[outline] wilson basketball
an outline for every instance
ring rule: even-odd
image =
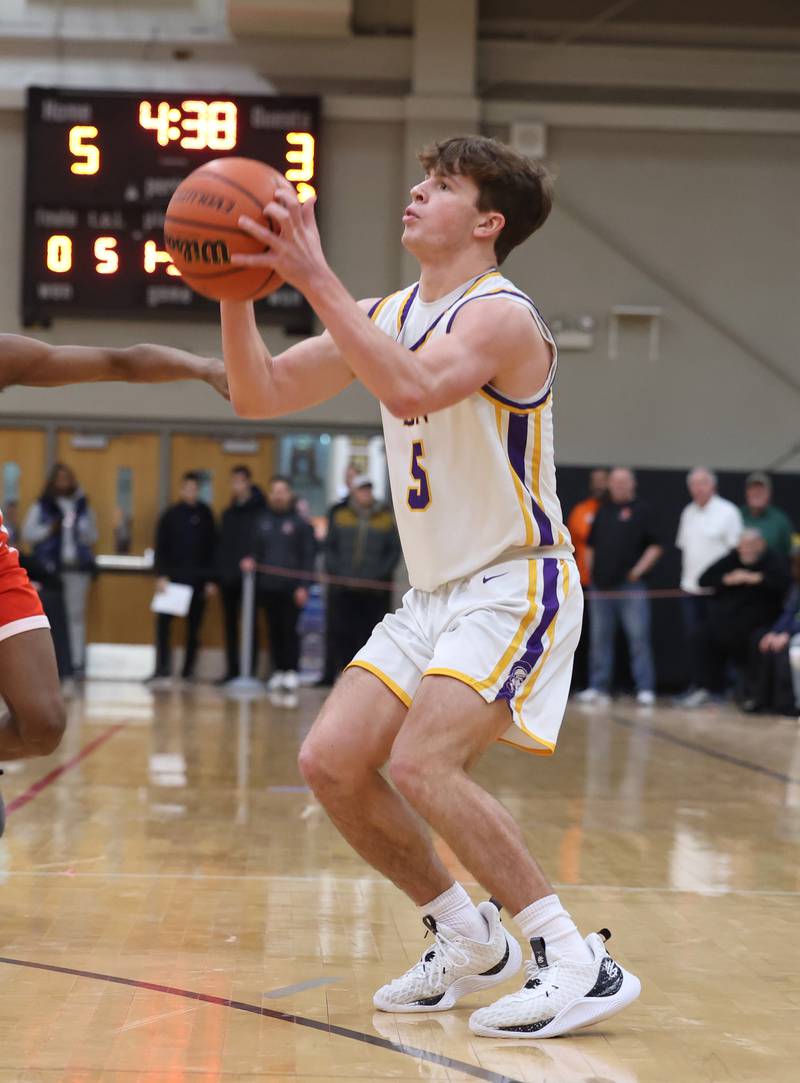
[[[272,199],[281,175],[271,167],[254,159],[232,157],[216,159],[201,166],[183,180],[173,194],[166,212],[164,228],[165,248],[188,285],[199,294],[217,300],[253,300],[266,296],[279,288],[283,281],[272,269],[263,267],[254,268],[231,265],[231,257],[234,253],[253,254],[267,250],[261,243],[239,228],[238,219],[243,213],[259,221],[265,207]]]

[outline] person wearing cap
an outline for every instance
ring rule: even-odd
[[[341,672],[368,639],[374,627],[390,610],[392,598],[391,580],[401,555],[400,543],[393,512],[387,505],[376,499],[371,478],[363,473],[352,478],[350,498],[332,509],[325,550],[326,573],[351,582],[330,584],[328,591],[328,603],[330,614],[330,634],[334,674]],[[376,583],[387,584],[382,590]]]
[[[793,529],[791,521],[784,511],[771,504],[772,486],[769,476],[765,472],[757,471],[749,474],[745,481],[745,504],[741,510],[745,527],[754,528],[761,534],[769,548],[783,557],[788,558],[791,550]]]
[[[259,607],[264,611],[268,628],[271,660],[271,675],[267,683],[267,691],[274,693],[295,693],[299,686],[300,639],[298,629],[300,615],[307,602],[313,577],[316,543],[312,526],[297,512],[295,495],[288,477],[275,474],[269,481],[266,496],[266,506],[255,517],[252,530],[252,553],[240,560],[242,571],[257,571],[256,586]]]

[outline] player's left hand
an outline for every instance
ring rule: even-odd
[[[273,268],[282,279],[302,291],[316,272],[326,266],[314,212],[315,200],[313,196],[301,204],[292,185],[287,180],[277,187],[273,200],[264,209],[262,219],[258,221],[245,214],[238,219],[240,228],[270,249],[266,252],[251,255],[233,254],[230,261],[236,265]]]

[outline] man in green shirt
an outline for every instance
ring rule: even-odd
[[[791,521],[784,511],[771,505],[772,485],[768,475],[762,472],[753,472],[745,479],[745,504],[741,509],[745,528],[754,528],[761,534],[770,549],[788,559],[791,550],[793,529]]]

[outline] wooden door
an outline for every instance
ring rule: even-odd
[[[3,510],[7,525],[18,529],[29,507],[39,496],[44,484],[46,469],[46,435],[44,430],[7,428],[0,428],[0,506]]]
[[[179,434],[172,436],[171,449],[171,501],[177,499],[181,476],[187,471],[196,470],[204,474],[203,498],[208,500],[217,519],[230,502],[229,477],[231,469],[237,465],[246,465],[251,469],[254,482],[265,492],[268,479],[274,473],[275,449],[275,437],[265,435],[227,440],[203,435]]]
[[[159,436],[153,433],[127,433],[111,435],[102,446],[81,446],[79,434],[65,430],[58,433],[57,458],[71,467],[92,504],[97,520],[99,536],[96,552],[106,554],[118,552],[117,539],[121,537],[120,520],[124,519],[129,539],[128,552],[141,555],[146,548],[152,547],[159,510]]]

